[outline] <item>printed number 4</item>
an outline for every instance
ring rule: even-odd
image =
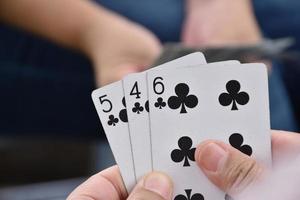
[[[136,99],[139,99],[140,98],[141,92],[139,91],[137,81],[136,81],[133,86],[132,91],[131,89],[130,95],[136,95]]]

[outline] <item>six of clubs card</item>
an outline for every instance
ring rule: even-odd
[[[174,199],[193,199],[203,200],[224,199],[225,195],[210,182],[196,165],[194,155],[196,145],[207,139],[217,139],[230,144],[244,153],[268,165],[271,165],[271,153],[269,115],[267,73],[265,66],[261,64],[241,64],[237,61],[229,61],[207,64],[202,53],[195,53],[172,61],[144,72],[130,75],[119,81],[96,90],[91,94],[98,114],[116,161],[119,166],[124,183],[128,191],[132,190],[138,179],[148,172],[155,170],[166,172],[174,179]]]
[[[160,81],[155,83],[152,88],[148,86],[149,92],[149,100],[152,146],[153,169],[163,171],[170,175],[173,179],[175,184],[174,195],[177,196],[186,195],[187,191],[203,196],[207,200],[222,199],[225,195],[213,185],[207,179],[196,165],[194,155],[196,145],[207,139],[217,139],[231,144],[245,153],[267,164],[271,164],[271,148],[269,130],[270,130],[269,123],[267,73],[266,68],[260,64],[247,64],[240,66],[227,66],[223,68],[214,64],[208,64],[206,67],[174,70],[164,73],[148,72],[148,83],[153,83],[160,76]],[[163,108],[158,108],[154,105],[157,104],[159,97],[167,105]],[[158,92],[155,84],[160,84],[163,91]]]
[[[131,141],[131,145],[133,154],[133,158],[135,167],[135,172],[137,180],[147,173],[153,169],[151,143],[150,131],[149,110],[148,92],[148,88],[146,72],[162,71],[161,70],[165,71],[179,68],[202,67],[206,63],[203,54],[198,53],[194,53],[189,55],[169,62],[151,69],[143,73],[137,73],[126,76],[123,80],[124,93],[126,102],[128,119],[129,129]],[[216,63],[214,64],[220,66],[236,65],[241,64],[237,61],[225,61]],[[159,99],[156,106],[161,107],[165,106],[164,102],[160,104]]]

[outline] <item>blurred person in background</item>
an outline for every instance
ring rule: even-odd
[[[15,134],[65,134],[74,136],[79,135],[86,137],[96,136],[100,129],[98,119],[90,98],[90,92],[95,88],[120,79],[126,74],[146,70],[158,57],[162,50],[162,43],[180,41],[184,46],[193,47],[209,47],[233,45],[248,45],[260,43],[264,35],[274,37],[294,35],[297,40],[300,35],[298,30],[293,26],[298,16],[297,11],[283,1],[217,0],[208,1],[192,0],[157,0],[147,1],[129,0],[125,1],[109,0],[90,1],[86,0],[1,0],[0,5],[0,19],[4,23],[35,34],[33,35],[4,26],[0,28],[0,88],[5,97],[1,97],[0,133]],[[290,130],[295,130],[296,126],[287,93],[282,82],[279,71],[273,66],[270,77],[271,117],[272,128]],[[296,12],[294,18],[287,17]],[[53,42],[39,38],[39,36],[46,38]]]

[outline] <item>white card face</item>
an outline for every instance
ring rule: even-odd
[[[131,191],[133,187],[136,183],[133,160],[132,155],[131,144],[128,126],[128,122],[126,110],[125,100],[123,92],[122,80],[93,91],[92,96],[93,101],[100,119],[107,138],[118,166],[119,166],[124,183],[127,189],[127,191]]]
[[[127,76],[123,79],[123,85],[127,108],[129,126],[132,148],[133,156],[135,167],[136,178],[139,179],[144,175],[152,170],[151,145],[150,136],[149,117],[149,113],[147,84],[146,71],[141,73],[131,74]],[[206,63],[205,59],[202,53],[198,52],[177,59],[148,70],[149,71],[172,70],[176,68],[190,66],[201,65]]]
[[[242,67],[231,66],[221,67],[217,64],[209,64],[205,67],[182,69],[178,69],[166,72],[149,72],[147,76],[149,84],[148,90],[149,94],[149,100],[151,133],[152,149],[153,169],[163,171],[170,175],[173,179],[174,183],[174,196],[183,195],[188,199],[195,194],[202,196],[207,200],[224,199],[225,194],[211,183],[197,166],[194,160],[194,155],[195,147],[201,142],[208,139],[217,139],[228,143],[253,157],[259,161],[269,165],[271,162],[271,149],[268,94],[268,80],[266,67],[261,64],[247,64]]]

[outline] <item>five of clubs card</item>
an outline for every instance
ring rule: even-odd
[[[196,52],[142,72],[128,75],[124,79],[93,91],[92,98],[104,130],[128,192],[130,192],[142,176],[154,170],[164,172],[172,178],[174,183],[174,200],[204,200],[227,199],[226,195],[209,181],[195,163],[195,153],[196,147],[199,143],[208,139],[216,139],[229,144],[243,153],[267,165],[271,165],[271,150],[268,91],[268,76],[266,67],[262,64],[242,64],[237,61],[226,61],[207,64],[204,56],[201,52]]]

